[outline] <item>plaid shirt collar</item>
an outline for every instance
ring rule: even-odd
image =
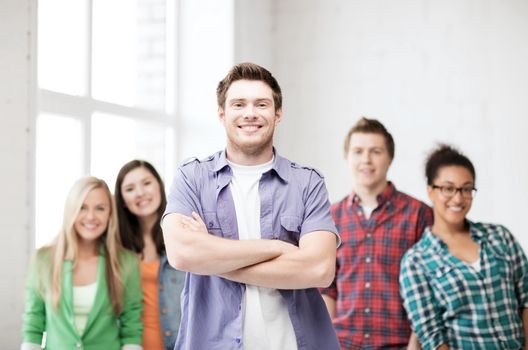
[[[395,196],[397,192],[396,188],[392,182],[388,181],[386,187],[381,193],[377,195],[377,199],[378,207],[382,206],[386,203],[390,203],[390,200]],[[359,205],[361,204],[361,200],[358,194],[353,190],[349,197],[348,204],[349,208],[350,207],[355,204]]]
[[[447,251],[448,247],[439,237],[432,232],[432,226],[428,226],[425,230],[423,235],[422,242],[425,247],[430,247],[434,253],[441,253]],[[469,220],[465,219],[468,226],[469,224],[470,233],[472,240],[481,245],[483,242],[487,241],[487,237],[483,233],[483,232],[475,228],[473,223]]]

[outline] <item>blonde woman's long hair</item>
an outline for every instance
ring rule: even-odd
[[[101,188],[107,193],[111,207],[109,220],[107,229],[99,239],[104,248],[99,251],[105,256],[105,272],[109,296],[114,314],[119,315],[123,309],[123,287],[120,274],[121,268],[119,256],[123,249],[120,240],[115,202],[105,181],[91,176],[80,178],[73,186],[66,199],[62,227],[55,239],[50,245],[39,250],[38,255],[45,253],[49,258],[48,273],[40,276],[49,276],[47,283],[41,283],[40,292],[51,298],[54,307],[59,308],[62,290],[62,273],[64,261],[69,259],[75,266],[78,256],[78,235],[75,230],[74,225],[84,201],[89,192],[95,189]]]

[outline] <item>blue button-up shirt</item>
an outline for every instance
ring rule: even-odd
[[[262,239],[278,239],[297,245],[304,234],[317,231],[337,232],[329,210],[330,205],[323,178],[316,170],[295,164],[275,154],[275,161],[272,169],[262,175],[259,185],[259,193],[261,204],[260,226]],[[245,285],[215,276],[206,276],[187,273],[182,299],[182,319],[175,349],[184,350],[212,350],[243,349],[243,312],[242,308]],[[189,216],[193,210],[203,218],[210,234],[230,239],[238,239],[238,229],[234,202],[229,187],[233,172],[227,163],[225,151],[221,151],[202,161],[194,160],[180,167],[173,182],[165,214],[178,213]],[[324,303],[316,288],[292,290],[279,290],[286,303],[297,341],[298,350],[328,350],[339,349],[339,344]]]

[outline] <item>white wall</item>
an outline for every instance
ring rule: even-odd
[[[274,20],[273,19],[273,0],[236,0],[234,11],[234,54],[236,63],[245,62],[254,62],[266,68],[271,69],[273,65],[274,53],[273,48],[272,37]]]
[[[225,143],[224,131],[217,117],[216,86],[233,64],[234,48],[234,0],[180,0],[178,14],[178,39],[179,43],[178,60],[178,86],[177,90],[178,129],[176,133],[178,161],[191,157],[203,158],[224,147]]]
[[[32,222],[31,215],[31,197],[33,167],[32,160],[32,138],[34,134],[32,111],[33,105],[31,87],[34,82],[32,41],[35,5],[33,0],[2,0],[0,12],[0,146],[2,197],[0,204],[0,239],[2,246],[0,257],[0,279],[1,283],[0,294],[0,349],[16,349],[19,345],[21,337],[21,319],[24,297],[23,288],[28,259],[33,240],[30,234]]]
[[[528,210],[528,164],[525,153],[528,147],[528,64],[528,2],[521,0],[489,1],[454,0],[440,1],[410,0],[395,1],[325,0],[276,0],[273,6],[273,71],[283,88],[285,117],[279,131],[278,142],[282,153],[296,160],[318,167],[325,174],[332,201],[340,199],[350,191],[350,179],[342,154],[343,139],[350,126],[362,115],[378,118],[389,128],[396,140],[396,157],[389,176],[398,188],[426,200],[423,167],[426,154],[438,141],[455,144],[472,159],[477,169],[477,185],[479,191],[470,215],[472,219],[506,224],[528,249],[528,238],[523,231],[523,217]]]

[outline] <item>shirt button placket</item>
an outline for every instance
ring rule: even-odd
[[[371,285],[370,281],[374,273],[374,268],[372,265],[373,258],[372,255],[374,250],[373,245],[374,244],[373,239],[372,232],[366,232],[366,247],[365,252],[366,256],[364,261],[367,266],[365,268],[366,275],[364,280],[366,281],[364,286],[366,290],[365,295],[365,304],[363,309],[365,320],[364,337],[365,341],[371,340],[370,339],[371,334],[368,332],[371,328],[370,316],[371,310],[370,308],[371,298],[372,295],[370,291]]]

